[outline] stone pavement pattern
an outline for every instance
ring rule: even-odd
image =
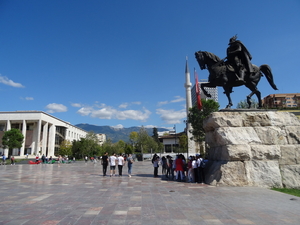
[[[40,224],[44,225],[83,224],[173,224],[254,224],[300,224],[300,198],[263,188],[251,187],[215,187],[206,185],[166,181],[159,178],[153,178],[153,166],[148,162],[135,162],[133,166],[133,175],[130,179],[127,175],[127,165],[123,170],[123,177],[102,177],[102,168],[100,164],[77,162],[73,164],[51,165],[14,165],[0,166],[0,224],[13,225],[25,224],[29,225]]]

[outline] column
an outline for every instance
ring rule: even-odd
[[[7,131],[11,130],[11,124],[10,120],[7,120],[6,128],[6,132]]]
[[[26,120],[23,120],[22,131],[22,135],[24,136],[24,140],[22,144],[22,146],[20,150],[20,156],[24,156],[24,153],[26,141],[26,127],[27,125]]]
[[[41,126],[41,120],[38,120],[36,123],[36,125],[34,129],[33,136],[33,141],[32,146],[33,154],[38,155],[40,150],[40,142]]]
[[[7,120],[6,127],[6,131],[12,130],[11,129],[11,124],[10,120]],[[8,157],[9,151],[10,150],[6,148],[4,149],[3,147],[3,154],[7,157]]]
[[[48,129],[48,122],[46,122],[43,126],[43,131],[42,146],[42,154],[41,152],[42,156],[44,154],[46,156],[47,145]]]
[[[54,156],[55,142],[55,135],[56,129],[55,125],[52,124],[51,126],[49,123],[49,128],[48,143],[48,157],[52,156],[52,157]]]

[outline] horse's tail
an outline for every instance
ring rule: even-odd
[[[263,73],[266,77],[269,83],[274,90],[278,90],[274,82],[272,73],[271,69],[268,65],[264,64],[259,67],[260,71],[264,72]]]

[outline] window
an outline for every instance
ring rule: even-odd
[[[171,153],[172,152],[172,148],[171,145],[165,145],[165,152],[167,153]]]
[[[0,124],[0,131],[4,131],[5,127],[5,124]]]

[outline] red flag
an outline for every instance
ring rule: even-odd
[[[201,91],[199,86],[198,77],[198,73],[197,75],[195,68],[194,71],[194,75],[195,79],[196,91],[197,105],[199,110],[202,110],[202,103],[200,93]]]

